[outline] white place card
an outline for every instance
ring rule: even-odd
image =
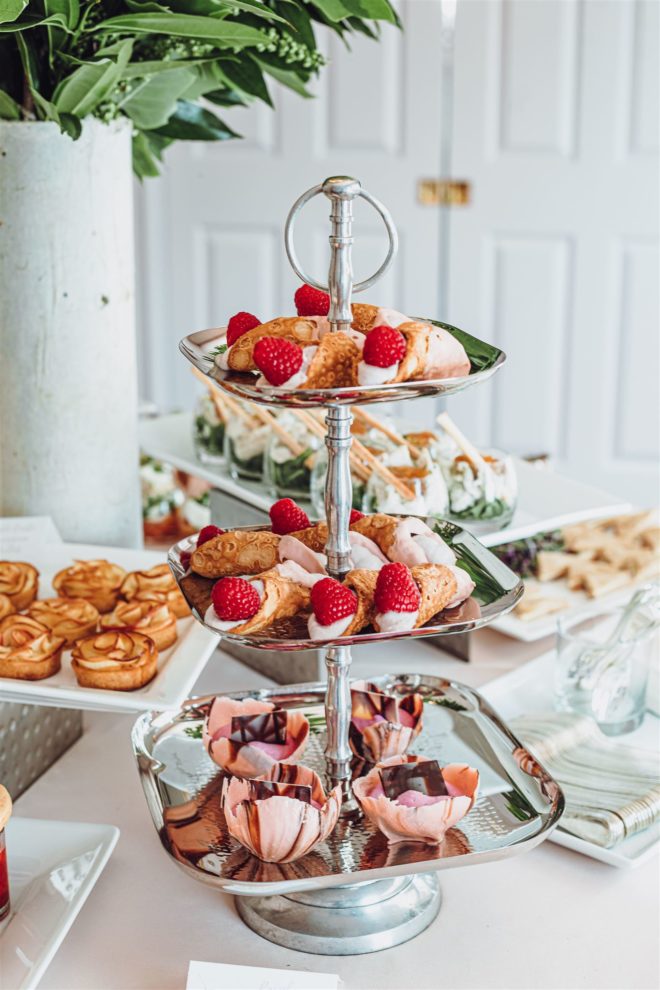
[[[62,543],[62,539],[52,518],[48,516],[35,516],[33,517],[8,517],[0,518],[0,557],[16,556],[23,552],[25,547],[36,544],[57,543]]]
[[[334,974],[254,967],[196,961],[190,961],[186,990],[339,990],[339,977]]]

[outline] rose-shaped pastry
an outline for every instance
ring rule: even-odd
[[[265,862],[286,863],[300,859],[326,838],[336,825],[341,807],[341,788],[338,784],[327,796],[317,774],[307,767],[280,763],[272,766],[270,772],[254,780],[246,780],[235,777],[226,780],[223,787],[223,806],[227,827],[231,835],[257,857]]]
[[[269,772],[275,762],[294,763],[300,759],[306,747],[309,735],[309,722],[301,712],[277,710],[272,703],[251,699],[240,701],[218,695],[212,703],[204,723],[203,742],[209,754],[216,764],[229,773],[248,778]],[[257,716],[269,716],[262,719]]]
[[[164,563],[155,566],[148,570],[131,572],[126,577],[121,587],[121,596],[128,600],[135,598],[144,601],[154,601],[166,604],[177,618],[183,618],[190,615],[190,610],[174,579],[168,564]]]
[[[352,750],[359,757],[373,763],[395,756],[404,754],[422,728],[423,698],[418,694],[386,694],[375,684],[364,681],[353,682],[351,689],[352,714],[349,729],[349,743]]]
[[[159,651],[169,648],[177,640],[177,629],[175,617],[166,604],[162,604],[152,601],[143,601],[133,600],[119,602],[113,611],[104,615],[101,620],[101,629],[132,630],[142,633],[152,639]]]
[[[38,588],[39,571],[28,562],[0,561],[0,594],[6,595],[10,600],[15,611],[20,611],[28,607],[37,598]]]
[[[59,671],[61,664],[61,655],[65,639],[56,636],[42,624],[28,616],[11,614],[0,622],[0,676],[28,680],[36,680],[51,676]]]
[[[105,631],[87,637],[77,642],[72,652],[72,667],[80,686],[113,690],[134,690],[147,684],[156,675],[158,653],[153,641],[142,633],[122,631]]]
[[[111,611],[118,601],[120,588],[126,573],[124,569],[106,560],[75,561],[73,565],[57,573],[51,583],[60,596],[70,598],[81,598],[90,602],[102,613]]]
[[[382,761],[365,776],[353,782],[353,792],[366,816],[384,833],[390,842],[413,841],[439,843],[444,839],[445,833],[469,812],[476,800],[479,780],[478,771],[466,765],[450,764],[440,769],[443,787],[428,786],[425,793],[418,786],[403,784],[404,789],[395,796],[387,796],[381,772],[396,767],[415,767],[436,762],[420,756],[409,755]],[[436,793],[444,788],[445,794]]]
[[[65,647],[70,647],[79,639],[96,631],[99,620],[99,612],[92,603],[83,599],[57,598],[52,598],[34,602],[28,611],[28,615],[44,625],[56,635],[65,639]]]
[[[16,609],[9,596],[3,593],[0,593],[0,621],[12,613],[16,612]]]

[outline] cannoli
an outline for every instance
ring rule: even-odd
[[[343,333],[326,333],[317,344],[302,347],[287,340],[263,336],[254,347],[254,362],[262,374],[260,382],[278,387],[304,389],[322,389],[352,386],[357,383],[357,368],[360,355],[360,349],[349,336]]]
[[[410,568],[400,563],[391,563],[382,568],[378,573],[374,595],[375,613],[373,617],[374,627],[380,632],[398,632],[422,627],[435,615],[449,605],[456,596],[457,582],[453,572],[444,566],[431,564],[417,565]]]
[[[285,571],[281,573],[277,566],[249,580],[239,577],[222,577],[214,586],[212,592],[212,603],[207,610],[204,619],[207,625],[221,632],[231,632],[237,634],[253,634],[268,628],[278,619],[294,616],[309,604],[310,590],[309,584],[313,583],[314,578],[322,579],[322,575],[311,575],[290,561],[279,565]]]
[[[255,575],[272,569],[279,560],[278,549],[282,537],[266,530],[256,531],[246,531],[240,530],[223,533],[206,542],[193,551],[190,563],[191,570],[202,576],[212,578],[244,574]]]
[[[319,333],[317,320],[313,318],[297,317],[280,317],[252,329],[241,335],[225,353],[218,356],[220,360],[216,359],[216,363],[222,368],[242,372],[255,371],[257,366],[254,362],[253,351],[257,342],[264,337],[281,338],[297,344],[303,347],[318,339]]]
[[[462,377],[469,375],[471,366],[463,345],[444,327],[410,321],[400,324],[397,329],[390,326],[377,326],[367,336],[362,357],[358,366],[358,383],[364,385],[388,384],[414,380],[443,379]]]
[[[351,570],[344,583],[328,577],[316,583],[311,593],[312,614],[307,622],[310,639],[318,641],[329,640],[358,633],[371,623],[373,614],[373,598],[378,572],[365,570]]]

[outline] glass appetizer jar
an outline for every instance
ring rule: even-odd
[[[269,493],[275,498],[290,497],[294,499],[309,499],[312,471],[315,459],[314,454],[324,441],[308,429],[304,422],[292,413],[284,412],[277,417],[278,423],[290,438],[290,445],[280,436],[274,433],[270,436],[264,459],[264,479],[269,489]]]
[[[235,479],[243,479],[259,481],[263,479],[265,453],[270,437],[270,429],[268,425],[262,425],[259,420],[250,416],[248,411],[247,417],[232,417],[226,425],[225,432],[225,457],[231,476]],[[249,409],[242,404],[241,408]]]
[[[442,472],[438,466],[425,451],[414,461],[407,447],[399,446],[390,452],[383,454],[379,459],[392,475],[404,484],[411,493],[411,497],[406,497],[384,477],[374,472],[366,485],[365,511],[426,516],[434,515],[442,517],[447,513],[448,503],[448,492]]]
[[[511,522],[516,508],[518,489],[514,463],[510,455],[504,452],[492,449],[481,453],[489,471],[482,471],[464,454],[458,454],[445,468],[445,477],[449,494],[449,517],[462,522],[469,522],[469,528],[477,533],[502,529]]]
[[[146,536],[157,539],[175,532],[177,523],[177,511],[186,499],[177,483],[175,470],[172,466],[143,454],[140,464],[140,478],[144,532]]]
[[[12,809],[11,797],[5,787],[0,784],[0,922],[9,915],[10,905],[10,897],[8,867],[7,861],[5,827],[11,815]]]
[[[203,463],[216,463],[224,461],[224,445],[225,423],[212,397],[208,392],[199,397],[195,408],[193,418],[193,444],[197,456]]]

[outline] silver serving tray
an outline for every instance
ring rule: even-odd
[[[220,793],[224,775],[210,759],[199,737],[203,720],[214,695],[189,700],[179,712],[144,713],[133,726],[132,743],[150,813],[165,850],[188,875],[217,888],[237,895],[275,895],[497,861],[535,847],[551,833],[563,812],[564,798],[557,784],[535,760],[478,693],[465,685],[428,675],[384,675],[374,679],[386,692],[420,692],[425,700],[422,732],[415,742],[414,752],[438,759],[442,765],[453,762],[468,763],[480,771],[480,795],[475,807],[437,846],[418,843],[388,844],[384,835],[357,810],[346,812],[327,841],[293,864],[269,864],[258,860],[229,836],[220,806]],[[324,776],[325,718],[323,712],[325,684],[313,683],[257,691],[232,693],[230,697],[267,699],[285,708],[303,710],[310,718],[312,731],[303,762]],[[354,760],[354,777],[365,773],[370,765]]]
[[[476,630],[499,618],[514,607],[524,592],[524,582],[469,532],[452,523],[430,517],[425,520],[450,546],[476,583],[472,596],[457,607],[440,612],[427,624],[417,629],[395,633],[379,633],[373,630],[329,640],[311,640],[307,631],[307,611],[288,619],[278,620],[268,629],[256,634],[243,635],[224,631],[220,637],[234,643],[266,650],[294,651],[324,648],[334,645],[347,646],[373,642],[454,634]],[[209,629],[217,634],[218,630],[204,622],[204,616],[211,600],[211,591],[216,579],[206,578],[186,572],[181,562],[181,551],[191,552],[196,546],[196,534],[178,542],[168,552],[168,561],[176,581],[195,617]],[[270,530],[268,525],[235,528],[250,530]]]
[[[483,349],[488,352],[487,366],[480,370],[474,370],[467,376],[454,378],[413,381],[387,385],[360,386],[329,389],[291,389],[257,384],[254,374],[223,371],[213,363],[212,351],[225,342],[226,328],[213,328],[196,332],[182,339],[179,344],[180,351],[197,369],[239,398],[270,406],[286,406],[296,408],[315,408],[333,405],[354,405],[435,396],[449,396],[490,378],[506,361],[506,353],[469,335],[462,334],[467,341],[473,341],[475,350]],[[469,358],[473,357],[468,343],[466,348]]]

